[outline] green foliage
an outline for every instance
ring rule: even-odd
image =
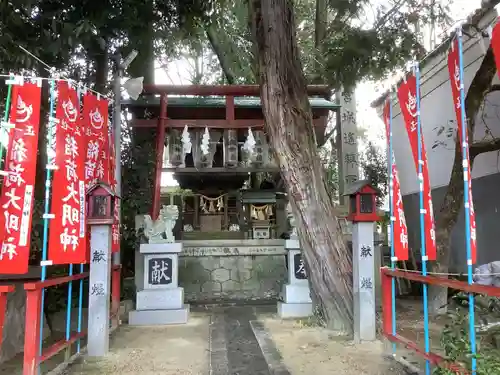
[[[380,194],[377,199],[377,206],[382,206],[388,191],[388,170],[386,153],[371,142],[369,142],[364,152],[360,158],[360,162],[363,173],[365,179],[369,180],[373,186],[380,190]]]
[[[111,54],[118,51],[126,55],[133,47],[141,53],[129,70],[130,75],[145,75],[146,69],[151,73],[155,56],[164,63],[183,57],[192,63],[192,83],[227,83],[228,72],[222,73],[223,57],[232,72],[234,83],[256,83],[256,73],[252,51],[253,45],[248,25],[249,15],[246,1],[233,2],[226,0],[159,0],[17,0],[13,1],[0,1],[0,13],[6,15],[0,21],[0,71],[49,76],[46,67],[20,49],[20,45],[66,76],[86,82],[90,87],[97,81],[97,71],[103,71],[104,82],[100,82],[104,88],[110,79],[109,69]],[[421,52],[418,32],[415,36],[415,24],[429,22],[431,14],[421,1],[411,0],[405,9],[375,9],[376,19],[366,23],[362,14],[370,2],[363,0],[328,0],[326,38],[317,46],[315,42],[315,0],[295,0],[295,10],[298,28],[297,33],[304,68],[310,81],[317,75],[334,87],[351,86],[361,79],[382,77],[387,71],[403,64],[412,54]],[[122,232],[122,249],[124,269],[133,270],[133,254],[138,242],[135,230],[135,215],[146,213],[151,208],[154,164],[154,132],[135,132],[124,137],[122,159],[123,171]],[[37,198],[35,205],[32,239],[32,262],[39,262],[42,243],[43,223],[42,219],[43,201]],[[383,186],[385,168],[378,154],[367,156],[365,172],[383,192],[387,191]],[[40,148],[35,196],[43,197],[45,154]],[[334,160],[326,162],[328,184],[331,192],[338,191],[338,172]],[[0,94],[5,98],[5,86],[0,84]],[[216,47],[220,47],[219,55],[214,52]]]
[[[471,369],[471,349],[469,341],[469,328],[468,299],[466,293],[459,293],[453,297],[454,302],[458,303],[458,307],[453,310],[448,312],[449,323],[445,326],[440,341],[445,353],[445,358],[450,362],[460,364],[470,371]],[[477,375],[491,375],[500,374],[500,358],[498,354],[499,348],[495,347],[493,338],[498,332],[478,332],[476,328],[477,350]],[[477,322],[480,322],[488,317],[500,318],[500,306],[498,303],[498,299],[485,296],[478,296],[475,306],[477,318]],[[437,368],[433,371],[435,375],[452,375],[456,372],[441,368]]]
[[[134,257],[135,251],[139,244],[139,240],[135,228],[135,219],[136,215],[147,214],[150,210],[152,206],[152,200],[154,181],[154,175],[156,159],[155,154],[155,132],[150,129],[143,130],[137,130],[130,134],[131,142],[124,143],[125,147],[122,153],[122,195],[127,198],[122,201],[121,207],[122,211],[121,244],[122,260],[124,277],[129,272],[134,271]],[[128,135],[124,134],[124,138]]]
[[[431,23],[444,23],[448,21],[447,8],[440,5],[423,1],[411,1],[390,3],[390,8],[386,5],[374,5],[365,0],[330,0],[329,9],[332,15],[332,20],[329,24],[327,34],[322,46],[325,58],[324,78],[335,88],[342,86],[346,88],[354,87],[356,83],[366,79],[376,80],[384,77],[396,68],[404,67],[407,62],[414,58],[422,57],[425,53],[422,37],[421,28]],[[373,17],[367,15],[371,10]],[[403,7],[400,3],[407,3]]]

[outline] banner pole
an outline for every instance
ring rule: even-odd
[[[470,167],[467,132],[467,126],[465,110],[465,93],[463,81],[464,76],[463,57],[463,51],[462,28],[457,29],[458,47],[459,70],[460,78],[460,97],[461,127],[463,168],[464,192],[465,233],[466,235],[466,248],[468,281],[469,285],[473,284],[473,278],[471,242],[470,210],[473,203],[469,201],[469,187]],[[471,366],[472,374],[476,373],[477,360],[476,359],[476,345],[475,322],[475,302],[473,293],[468,293],[469,303],[469,337],[471,349]]]
[[[423,175],[422,142],[422,134],[420,106],[421,106],[420,99],[420,72],[418,62],[415,62],[414,66],[416,82],[416,95],[417,117],[418,158],[418,169],[419,191],[420,223],[421,254],[422,256],[422,275],[427,277],[427,263],[425,227],[425,216],[426,212],[424,204],[424,180]],[[424,282],[423,287],[423,299],[424,321],[425,353],[429,354],[430,350],[429,329],[428,298],[428,286]],[[430,361],[426,359],[426,375],[430,375],[431,373]]]
[[[389,194],[390,216],[390,230],[391,252],[391,269],[394,270],[396,266],[394,243],[394,223],[395,219],[394,208],[394,187],[393,164],[394,160],[393,151],[393,138],[392,129],[393,121],[392,102],[391,98],[392,92],[390,91],[388,100],[389,112],[389,129],[388,133],[389,139],[388,173],[389,179]],[[392,321],[391,323],[392,327],[392,334],[396,336],[396,281],[394,276],[391,281],[391,299]],[[396,343],[392,343],[393,355],[396,355]]]
[[[53,136],[55,132],[56,123],[55,118],[55,106],[56,80],[52,79],[50,82],[50,103],[49,118],[47,132],[47,161],[46,170],[45,193],[44,205],[43,224],[42,254],[41,269],[41,281],[46,280],[47,264],[48,238],[49,222],[51,217],[50,210],[51,181],[52,175],[52,169],[54,169],[55,153],[55,146],[53,140]],[[43,326],[45,294],[45,289],[42,289],[40,316],[40,335],[39,354],[42,355],[43,335]],[[38,364],[38,373],[40,373],[40,367]]]

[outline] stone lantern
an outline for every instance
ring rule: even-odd
[[[377,213],[376,198],[379,191],[366,180],[359,180],[347,186],[345,195],[349,197],[349,213],[347,219],[352,221],[353,279],[354,309],[354,338],[356,342],[376,340],[375,262],[374,233],[375,223],[381,219]]]
[[[349,197],[349,213],[347,219],[353,222],[375,222],[381,220],[377,213],[376,198],[379,193],[377,189],[370,185],[369,181],[365,180],[360,180],[348,185],[344,195]]]
[[[113,191],[109,185],[102,182],[98,182],[90,187],[87,191],[87,201],[88,203],[87,220],[88,225],[113,224],[114,220],[114,213],[115,201],[119,198]]]
[[[89,288],[88,329],[88,355],[92,357],[103,357],[109,352],[109,327],[110,305],[111,258],[112,226],[114,222],[114,214],[115,200],[119,198],[108,185],[102,182],[98,182],[87,189],[87,223],[90,227],[90,265]]]

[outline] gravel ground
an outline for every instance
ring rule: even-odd
[[[329,374],[352,375],[400,375],[405,373],[395,362],[384,359],[382,342],[378,342],[359,345],[335,336],[328,331],[317,327],[309,327],[291,319],[283,321],[275,317],[276,310],[274,306],[209,307],[192,309],[188,324],[164,327],[131,327],[123,324],[111,337],[110,354],[105,359],[97,360],[82,357],[65,371],[64,375],[130,375],[134,374],[155,375],[270,375],[268,364],[269,356],[267,351],[278,353],[274,357],[275,363],[271,365],[273,375],[325,375]],[[398,332],[423,346],[423,327],[420,301],[398,301]],[[21,375],[22,353],[19,357],[0,366],[0,375]],[[439,351],[439,337],[445,321],[433,318],[430,323],[432,349]],[[423,360],[399,346],[398,353],[422,369]],[[64,353],[60,353],[42,366],[42,374],[62,361]],[[252,329],[260,329],[264,334],[264,340],[257,340]],[[264,356],[261,351],[262,341],[266,350]]]
[[[163,327],[140,327],[122,326],[112,337],[110,354],[104,359],[96,360],[85,358],[79,360],[64,372],[73,375],[130,375],[134,374],[149,375],[199,375],[208,373],[209,361],[208,351],[209,317],[192,314],[187,325],[183,325]]]
[[[350,341],[335,336],[322,328],[312,327],[304,327],[295,321],[282,321],[275,319],[264,319],[262,322],[271,339],[281,355],[283,362],[291,375],[311,374],[324,375],[330,374],[345,375],[401,375],[406,374],[403,368],[393,361],[389,361],[383,357],[383,345],[380,341],[355,345]]]

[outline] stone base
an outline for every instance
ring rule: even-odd
[[[181,287],[177,288],[149,289],[138,291],[136,297],[136,309],[140,311],[145,310],[173,310],[182,309],[184,305],[184,291]]]
[[[281,298],[285,303],[292,304],[304,304],[302,303],[308,304],[312,303],[310,296],[310,290],[306,279],[304,285],[288,284],[283,285],[283,288],[281,294]]]
[[[158,254],[175,253],[179,253],[182,251],[183,247],[182,243],[178,242],[168,243],[160,242],[156,243],[146,243],[140,244],[140,253],[147,254]]]
[[[190,309],[190,305],[184,305],[182,309],[162,310],[138,310],[130,311],[129,316],[129,325],[134,326],[145,326],[164,325],[185,324],[187,323]]]
[[[280,301],[277,305],[278,316],[283,319],[290,318],[303,318],[311,316],[313,314],[313,310],[312,303],[285,303]]]
[[[5,312],[5,316],[3,334],[3,340],[0,345],[0,364],[13,358],[19,353],[23,353],[25,338],[25,332],[26,298],[26,292],[23,287],[23,284],[15,282],[16,290],[7,294],[7,304]],[[44,339],[51,335],[51,331],[46,321],[46,316],[44,313],[43,322],[43,337]],[[66,322],[65,317],[66,310],[64,310],[64,322]]]
[[[294,249],[299,250],[301,249],[299,240],[297,239],[287,239],[289,240],[285,240],[285,248],[288,250],[292,250]]]

